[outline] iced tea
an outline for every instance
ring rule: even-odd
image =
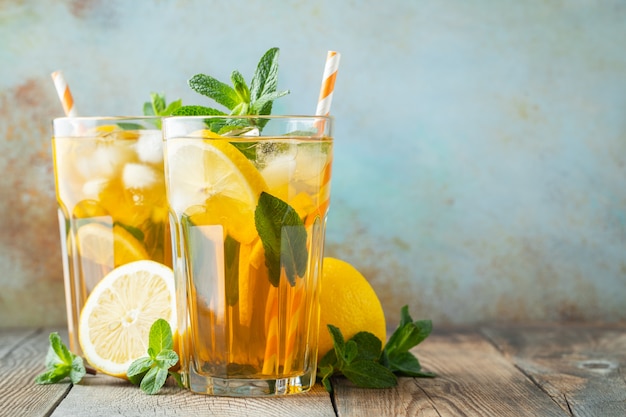
[[[56,189],[63,261],[70,348],[75,353],[81,354],[77,332],[81,309],[94,286],[109,272],[119,266],[133,261],[149,259],[171,266],[171,241],[163,171],[162,135],[158,118],[63,118],[54,120],[54,135],[52,142]]]
[[[178,301],[182,351],[183,370],[192,391],[220,395],[276,395],[307,391],[315,382],[319,312],[318,296],[325,227],[329,203],[332,154],[331,119],[322,117],[276,117],[238,121],[231,119],[169,118],[164,121],[166,144],[166,180],[175,241],[175,260],[178,288],[184,288]]]

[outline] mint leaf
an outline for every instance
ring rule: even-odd
[[[189,86],[198,93],[204,95],[231,110],[238,104],[241,102],[241,99],[234,89],[228,85],[208,75],[202,74],[197,74],[188,81]]]
[[[412,353],[408,352],[404,352],[394,355],[393,362],[389,364],[389,368],[391,371],[400,375],[416,377],[433,377],[436,375],[434,373],[424,372],[421,369],[421,365],[416,357]]]
[[[170,103],[159,115],[162,116],[169,116],[174,114],[176,110],[182,106],[182,100],[180,99]]]
[[[280,284],[281,268],[284,268],[286,276],[291,286],[295,286],[296,277],[304,275],[308,258],[308,251],[306,245],[307,233],[303,222],[295,210],[285,202],[265,192],[261,192],[255,212],[255,224],[265,250],[265,263],[268,268],[270,281],[276,288]]]
[[[363,331],[354,335],[354,336],[350,339],[356,343],[358,350],[358,358],[365,360],[378,360],[380,356],[382,348],[382,342],[374,334],[367,332]]]
[[[248,87],[242,74],[235,70],[231,75],[231,81],[233,84],[235,91],[239,97],[241,103],[250,103],[250,91]]]
[[[149,370],[141,381],[140,386],[141,390],[150,395],[156,394],[164,385],[168,376],[168,371],[158,367],[154,367]]]
[[[178,116],[216,116],[225,115],[225,113],[219,110],[203,106],[193,105],[189,105],[187,106],[183,106],[174,111],[171,115]]]
[[[250,114],[267,115],[271,113],[271,105],[273,101],[290,93],[286,89],[286,91],[274,92],[268,93],[262,96],[257,100],[253,104],[250,109]]]
[[[128,380],[135,385],[139,385],[146,373],[150,370],[154,363],[153,359],[149,357],[142,357],[132,362],[127,372]]]
[[[343,360],[345,365],[344,364],[344,368],[345,370],[345,366],[349,365],[357,358],[359,351],[359,350],[355,341],[351,339],[346,342],[344,350]]]
[[[163,117],[172,115],[176,110],[182,106],[182,100],[179,99],[167,105],[165,95],[153,92],[149,94],[151,98],[150,102],[145,102],[143,108],[144,115],[149,116],[159,116]],[[155,123],[160,130],[161,127],[160,120]],[[125,129],[132,129],[131,124],[126,124]],[[142,129],[141,125],[134,128]],[[118,125],[122,126],[125,125],[121,123]]]
[[[161,95],[157,93],[150,93],[151,99],[153,114],[158,115],[165,109],[166,105],[166,103],[165,96]]]
[[[155,362],[157,366],[166,370],[173,366],[178,362],[179,358],[176,352],[172,350],[167,349],[160,352],[156,357]]]
[[[239,263],[240,243],[229,235],[228,234],[224,241],[224,253],[225,285],[226,299],[229,306],[232,306],[238,303],[239,299]]]
[[[401,375],[431,377],[436,375],[421,371],[421,366],[418,359],[409,351],[429,336],[432,330],[432,322],[429,320],[421,320],[413,321],[408,311],[408,306],[403,306],[401,310],[401,318],[399,326],[390,337],[383,350],[380,361],[384,366]]]
[[[254,102],[264,95],[275,91],[277,86],[278,70],[278,64],[279,48],[274,47],[268,50],[262,57],[259,62],[251,83],[251,100]]]
[[[388,369],[377,362],[364,360],[353,361],[348,367],[343,369],[343,375],[356,385],[365,388],[386,388],[394,386],[397,384],[397,377]]]
[[[149,348],[155,352],[155,355],[157,355],[164,350],[173,348],[173,341],[171,329],[169,324],[166,320],[162,319],[157,319],[153,324],[150,329],[149,336]]]
[[[36,384],[50,384],[60,382],[68,377],[73,384],[77,384],[85,376],[86,372],[85,366],[82,358],[71,353],[61,339],[58,333],[54,332],[49,335],[49,340],[50,344],[46,355],[45,362],[46,370],[42,373],[36,376],[35,381]]]
[[[86,373],[86,369],[82,358],[78,356],[74,355],[72,362],[70,371],[69,375],[70,381],[74,384],[76,384],[82,380]]]
[[[180,385],[182,385],[180,375],[168,370],[178,362],[179,358],[176,352],[172,350],[173,346],[172,332],[169,323],[163,319],[158,319],[152,324],[149,335],[149,347],[148,349],[149,357],[142,357],[132,362],[127,371],[127,375],[132,384],[139,385],[146,394],[154,394],[159,391],[167,379],[168,375],[174,377]]]
[[[334,325],[328,324],[327,327],[333,341],[334,346],[334,350],[338,358],[342,358],[344,355],[345,344],[345,340],[342,333],[340,329]]]
[[[60,363],[71,365],[73,357],[74,356],[69,350],[63,343],[58,333],[54,332],[49,335],[49,339],[54,356],[50,359],[53,361],[56,359]]]
[[[176,372],[170,372],[169,375],[176,381],[179,388],[185,388],[185,387],[183,383],[182,378],[180,374]]]

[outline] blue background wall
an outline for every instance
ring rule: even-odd
[[[432,318],[436,325],[506,320],[626,320],[626,3],[620,0],[516,1],[458,0],[242,1],[160,0],[154,1],[0,0],[0,326],[53,324],[65,322],[60,255],[50,152],[50,119],[63,115],[49,73],[63,69],[81,115],[139,114],[151,90],[192,103],[203,101],[185,85],[188,78],[201,71],[227,81],[233,68],[250,78],[261,54],[271,46],[281,47],[279,88],[289,88],[292,94],[276,102],[274,113],[312,113],[315,109],[326,52],[333,49],[343,53],[331,112],[336,118],[336,154],[326,254],[349,260],[365,274],[381,298],[390,325],[396,322],[401,304],[409,304],[413,317]]]

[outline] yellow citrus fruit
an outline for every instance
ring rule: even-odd
[[[129,366],[134,360],[147,355],[150,328],[157,319],[161,318],[167,321],[175,333],[176,323],[175,287],[173,272],[169,267],[150,260],[143,260],[123,265],[113,270],[99,282],[89,296],[81,312],[79,324],[79,342],[84,355],[88,362],[99,371],[117,377],[125,378]]]
[[[148,255],[144,247],[132,234],[122,227],[118,225],[110,226],[98,223],[88,223],[79,228],[76,235],[78,248],[81,256],[98,264],[113,268],[134,261],[148,259]]]
[[[199,225],[221,224],[225,227],[225,232],[241,243],[251,243],[257,235],[254,220],[254,213],[259,196],[267,187],[263,178],[254,165],[234,146],[225,140],[219,139],[204,140],[200,139],[174,139],[167,142],[167,163],[169,167],[169,187],[171,206],[178,213],[186,213],[194,224]]]
[[[367,331],[379,338],[384,345],[386,341],[386,323],[384,313],[380,301],[370,284],[358,270],[347,262],[338,259],[326,257],[323,261],[323,270],[321,283],[320,304],[320,330],[318,351],[320,358],[333,348],[333,342],[326,325],[330,324],[340,329],[346,341],[360,331]]]

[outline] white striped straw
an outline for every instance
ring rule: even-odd
[[[68,85],[65,80],[61,71],[54,71],[51,75],[59,98],[63,107],[66,117],[76,117],[77,113],[74,106],[74,102]]]
[[[340,59],[340,54],[335,51],[328,51],[323,77],[322,84],[318,101],[316,112],[315,114],[319,116],[325,116],[329,114],[333,96],[334,87]]]

